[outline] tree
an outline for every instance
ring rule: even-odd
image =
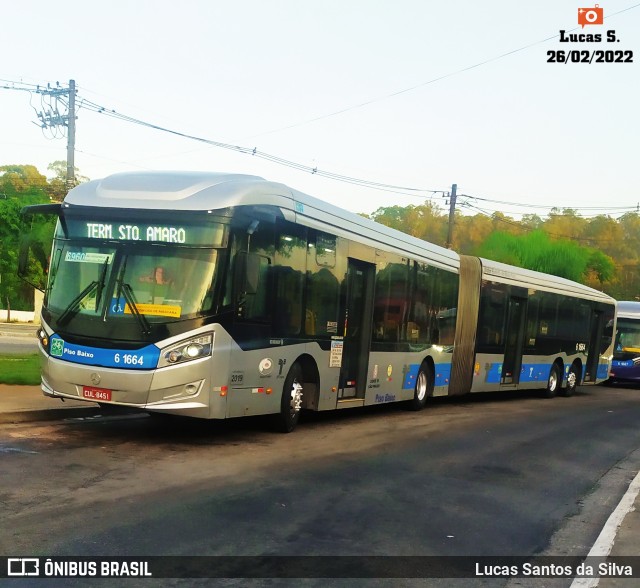
[[[446,238],[446,217],[440,208],[434,202],[428,201],[419,206],[411,205],[406,207],[394,206],[380,208],[370,215],[371,219],[384,225],[438,245],[444,245]]]
[[[588,224],[588,221],[580,216],[576,210],[567,208],[561,210],[553,207],[547,219],[542,226],[543,230],[553,238],[566,239],[580,239],[583,235],[585,228]]]
[[[567,240],[552,240],[541,229],[527,234],[518,236],[500,232],[493,232],[478,249],[478,254],[487,258],[517,266],[566,278],[577,282],[586,283],[590,274],[595,274],[601,285],[605,281],[611,278],[615,272],[615,265],[612,259],[601,252]]]
[[[4,194],[5,197],[22,196],[30,194],[40,191],[46,191],[48,186],[46,177],[39,172],[35,166],[29,165],[6,165],[0,167],[0,194]]]
[[[43,203],[49,201],[48,197],[43,193],[38,194],[31,194],[22,198],[15,197],[0,199],[0,306],[5,307],[10,307],[17,310],[29,310],[33,308],[33,289],[17,277],[17,264],[21,235],[25,232],[20,221],[20,211],[24,205]],[[52,235],[51,225],[48,232]]]
[[[592,249],[587,265],[588,272],[594,274],[598,281],[601,289],[604,283],[614,278],[616,271],[615,264],[611,257],[598,250]]]
[[[28,232],[21,224],[20,211],[25,205],[49,203],[50,199],[47,190],[48,186],[46,178],[32,165],[7,165],[0,168],[0,187],[0,305],[4,307],[8,306],[17,310],[31,310],[33,306],[33,288],[17,277],[17,263],[21,237]],[[39,234],[44,243],[50,247],[53,233],[53,218],[46,220],[38,220],[32,228],[35,234]],[[43,268],[37,270],[42,272]]]
[[[454,249],[464,254],[472,254],[487,238],[493,230],[493,222],[491,218],[484,214],[477,214],[473,216],[456,215],[453,241]]]
[[[67,182],[67,163],[62,160],[57,160],[48,165],[47,169],[56,175],[49,181],[48,188],[48,192],[52,201],[60,202],[64,199],[69,189]],[[78,168],[74,168],[74,181],[72,187],[74,187],[82,183],[89,181],[89,178],[83,176],[78,173]]]

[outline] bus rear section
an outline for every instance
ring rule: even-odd
[[[636,384],[640,384],[640,302],[634,301],[618,301],[617,306],[617,321],[612,364],[609,382],[614,383],[618,382]]]
[[[489,261],[483,259],[475,347],[475,361],[472,391],[523,389],[544,389],[548,396],[573,394],[577,385],[597,384],[607,379],[612,357],[612,327],[615,317],[615,302],[609,297],[599,292],[564,279]]]

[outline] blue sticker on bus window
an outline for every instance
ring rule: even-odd
[[[65,341],[57,335],[53,335],[50,340],[50,352],[52,357],[79,364],[129,369],[156,369],[161,350],[153,344],[136,350],[107,349],[73,344]]]
[[[126,305],[126,301],[124,297],[121,297],[118,299],[114,297],[111,301],[110,308],[110,314],[124,314]]]

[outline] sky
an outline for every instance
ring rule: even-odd
[[[446,193],[457,184],[458,209],[465,214],[503,212],[515,218],[532,213],[545,218],[552,207],[576,209],[585,218],[607,213],[616,218],[640,204],[640,4],[635,0],[601,0],[603,23],[579,27],[577,9],[597,6],[584,0],[539,0],[533,3],[510,0],[313,0],[111,0],[107,2],[25,0],[3,4],[3,33],[0,39],[0,165],[33,164],[46,176],[48,163],[66,159],[67,138],[35,125],[43,96],[14,89],[32,84],[78,84],[75,164],[81,174],[95,180],[115,172],[143,170],[198,170],[247,173],[282,183],[352,211],[370,213],[381,207],[417,205],[430,201],[448,211]],[[85,101],[176,132],[258,151],[303,166],[302,170],[92,112]],[[400,188],[377,190],[323,177],[312,169]],[[557,50],[581,59],[585,54],[592,63],[558,63]],[[633,62],[598,63],[598,50],[606,60],[606,50]],[[585,35],[585,41],[559,41],[561,29],[568,35]],[[615,42],[607,42],[607,31],[615,31]]]

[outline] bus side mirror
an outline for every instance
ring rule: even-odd
[[[260,278],[260,274],[261,256],[257,254],[245,252],[239,252],[236,257],[235,276],[236,295],[240,296],[248,294],[257,294]]]

